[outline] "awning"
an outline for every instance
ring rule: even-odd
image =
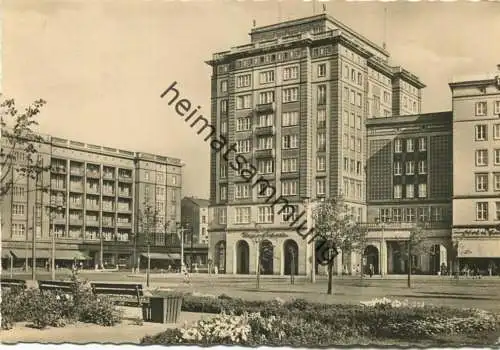
[[[2,250],[1,255],[2,259],[10,259],[11,257],[10,251],[8,250]]]
[[[475,240],[471,240],[467,239],[459,242],[458,251],[458,256],[462,258],[500,258],[500,240],[496,239]]]
[[[150,259],[165,260],[180,260],[180,254],[174,253],[150,253],[149,255]],[[141,256],[145,258],[148,258],[148,254],[146,253],[142,253]]]
[[[63,260],[87,260],[91,258],[81,251],[73,250],[56,250],[56,259]],[[25,259],[26,257],[30,258],[32,257],[32,253],[31,249],[27,250],[17,249],[10,250],[14,256],[18,259]],[[52,254],[51,250],[37,249],[35,252],[37,259],[47,259],[51,258]]]

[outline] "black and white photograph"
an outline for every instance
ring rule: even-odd
[[[0,112],[1,344],[44,346],[48,344],[113,344],[117,346],[211,346],[329,348],[407,348],[494,347],[500,345],[500,1],[148,0],[5,0],[1,1]]]

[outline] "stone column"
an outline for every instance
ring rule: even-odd
[[[388,266],[388,262],[387,255],[388,257],[387,251],[388,253],[387,245],[387,241],[383,240],[380,245],[381,249],[380,250],[380,261],[381,275],[383,276],[387,275]]]

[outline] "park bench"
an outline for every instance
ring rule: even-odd
[[[143,288],[142,284],[132,284],[110,283],[91,283],[92,292],[96,295],[110,295],[116,297],[121,297],[117,299],[113,298],[114,303],[119,305],[128,306],[132,306],[141,307],[143,303],[142,298],[144,297]],[[127,297],[129,298],[122,298]]]
[[[7,288],[12,289],[14,288],[25,289],[27,288],[25,280],[16,279],[6,278],[1,278],[0,280],[1,288]]]
[[[74,286],[74,282],[66,281],[40,280],[39,280],[38,283],[39,289],[42,291],[59,291],[68,293],[72,293],[73,291]]]

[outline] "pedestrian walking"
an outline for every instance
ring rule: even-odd
[[[369,267],[369,272],[370,278],[373,277],[374,272],[374,268],[373,264],[370,264]]]
[[[183,264],[182,269],[184,276],[184,283],[186,284],[190,284],[190,277],[188,269],[187,269]]]

